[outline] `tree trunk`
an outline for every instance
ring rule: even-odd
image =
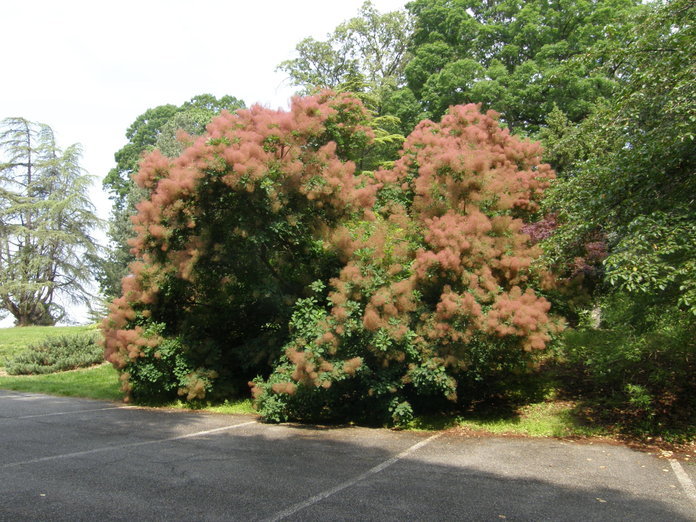
[[[15,318],[15,326],[19,327],[30,326],[54,326],[56,323],[56,319],[52,317],[48,310],[42,304],[27,311],[18,312],[13,314]]]

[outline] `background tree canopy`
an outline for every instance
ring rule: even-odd
[[[568,358],[587,375],[584,393],[596,397],[599,412],[621,411],[623,422],[658,431],[664,426],[682,426],[687,432],[693,429],[696,347],[696,158],[693,147],[696,133],[696,39],[695,26],[696,8],[691,1],[678,0],[654,4],[632,21],[634,25],[617,40],[601,42],[585,58],[617,76],[618,88],[615,95],[597,106],[584,121],[573,126],[559,110],[552,114],[545,134],[550,156],[562,165],[562,173],[545,204],[553,216],[558,228],[544,243],[547,262],[560,274],[594,271],[597,283],[594,294],[599,329],[582,327],[568,336]]]
[[[545,125],[548,114],[557,106],[571,122],[579,122],[587,116],[597,102],[611,95],[617,86],[617,71],[590,62],[574,60],[601,42],[621,38],[630,26],[633,14],[644,8],[638,0],[599,0],[538,1],[498,0],[483,2],[468,0],[416,0],[406,5],[408,11],[379,14],[367,1],[357,17],[338,26],[325,42],[307,38],[297,45],[298,58],[285,61],[279,66],[305,94],[316,88],[330,87],[354,91],[378,115],[390,114],[399,118],[401,132],[406,136],[423,117],[438,120],[452,104],[481,103],[484,110],[493,109],[501,114],[501,120],[515,132],[534,134]],[[604,57],[595,51],[595,61],[602,64]]]
[[[408,41],[411,30],[410,20],[404,12],[398,11],[380,14],[370,2],[366,0],[357,16],[341,24],[323,42],[307,37],[296,46],[297,58],[284,61],[277,68],[287,73],[294,85],[302,87],[302,94],[310,94],[317,89],[327,88],[354,92],[377,116],[384,115],[384,104],[394,90],[403,83],[403,70],[408,58]]]
[[[674,1],[652,9],[620,40],[606,43],[588,56],[592,60],[601,53],[604,68],[615,72],[621,81],[615,96],[601,105],[579,126],[556,127],[555,134],[549,133],[551,154],[573,159],[565,161],[563,174],[546,206],[560,217],[561,226],[549,244],[551,259],[557,262],[578,254],[577,247],[599,233],[608,244],[608,256],[604,262],[607,283],[618,291],[648,295],[696,312],[696,206],[696,156],[693,152],[696,116],[696,88],[693,81],[696,71],[696,30],[694,26],[695,11],[692,2]]]
[[[585,0],[539,1],[498,0],[483,2],[475,0],[416,0],[407,6],[414,18],[414,32],[411,44],[412,58],[405,69],[408,86],[431,118],[439,118],[450,105],[470,102],[481,103],[485,109],[493,109],[501,113],[501,119],[514,131],[533,133],[543,126],[547,116],[556,105],[575,123],[589,114],[596,101],[611,94],[616,84],[611,71],[569,59],[583,54],[599,41],[613,39],[625,32],[624,23],[638,7],[637,0]]]
[[[129,142],[115,153],[116,166],[108,173],[103,182],[104,187],[111,195],[117,208],[123,207],[133,183],[131,178],[138,170],[139,162],[144,152],[164,146],[166,151],[175,156],[181,151],[174,143],[177,130],[182,130],[194,136],[199,135],[205,130],[205,125],[217,114],[224,110],[232,112],[244,106],[244,102],[232,96],[224,96],[218,99],[208,93],[194,97],[180,106],[168,104],[155,107],[138,116],[125,133]]]

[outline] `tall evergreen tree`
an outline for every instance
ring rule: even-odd
[[[93,229],[100,224],[87,192],[92,180],[79,165],[81,149],[77,143],[63,151],[57,147],[53,131],[47,125],[28,121],[22,118],[4,119],[0,128],[0,150],[3,154],[0,164],[0,307],[14,316],[17,325],[52,325],[66,314],[59,298],[66,298],[74,302],[87,301],[90,296],[86,288],[90,278],[85,259],[97,255],[98,247],[91,234]]]

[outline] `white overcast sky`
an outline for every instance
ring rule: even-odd
[[[1,0],[0,5],[0,39],[2,79],[0,83],[0,119],[17,116],[51,125],[61,148],[79,142],[83,147],[83,167],[96,178],[93,199],[102,218],[109,217],[110,203],[101,192],[101,180],[114,165],[114,153],[126,143],[125,132],[135,118],[149,108],[168,103],[179,105],[197,94],[209,93],[218,97],[228,94],[244,100],[246,104],[260,103],[271,108],[286,107],[294,90],[283,74],[274,70],[282,60],[294,57],[294,47],[303,37],[312,36],[321,40],[340,23],[356,15],[364,0],[187,0],[122,0],[111,2],[88,0]],[[372,0],[380,13],[403,8],[407,0]]]

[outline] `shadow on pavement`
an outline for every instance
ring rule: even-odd
[[[461,438],[443,435],[402,458],[390,461],[432,434],[359,428],[336,428],[251,423],[252,417],[161,411],[134,408],[87,411],[116,404],[46,398],[43,413],[77,409],[75,414],[33,417],[18,421],[19,400],[8,415],[7,400],[0,400],[0,520],[162,519],[175,520],[263,520],[285,513],[289,520],[510,520],[694,520],[693,507],[680,490],[673,487],[674,480],[653,457],[622,448],[605,449],[548,441]],[[608,471],[598,469],[601,458],[606,458]]]

